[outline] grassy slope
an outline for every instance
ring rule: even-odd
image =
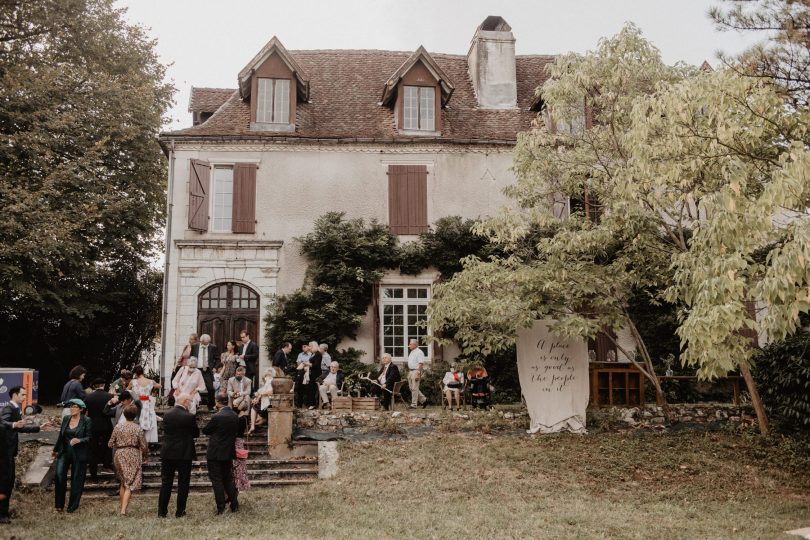
[[[563,435],[539,437],[443,434],[401,442],[342,445],[339,477],[308,486],[241,494],[242,513],[214,518],[212,495],[191,496],[188,518],[161,520],[155,517],[157,497],[135,497],[130,517],[116,517],[116,499],[83,501],[78,514],[59,516],[52,512],[52,492],[17,493],[15,506],[22,516],[0,533],[24,538],[282,538],[457,538],[469,535],[484,538],[729,538],[779,538],[782,531],[810,525],[810,461],[805,450],[738,435],[690,433],[664,434],[643,433],[621,434],[603,433],[583,437]]]

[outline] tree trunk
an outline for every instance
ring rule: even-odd
[[[667,421],[672,421],[671,411],[661,388],[659,380],[655,374],[651,359],[641,337],[632,321],[627,316],[627,321],[634,337],[640,345],[642,358],[644,359],[644,366],[638,363],[629,352],[622,348],[610,333],[605,333],[616,347],[651,383],[655,389],[657,403],[661,406]]]
[[[741,362],[739,366],[742,375],[746,383],[757,418],[761,434],[766,437],[769,432],[769,424],[768,419],[754,380],[748,365],[744,362]]]

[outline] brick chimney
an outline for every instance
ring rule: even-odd
[[[473,84],[479,107],[483,109],[517,109],[515,51],[515,39],[507,22],[501,16],[488,16],[476,30],[467,57],[469,73]]]

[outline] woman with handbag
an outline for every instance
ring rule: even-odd
[[[73,398],[67,402],[70,413],[63,417],[59,435],[53,450],[52,456],[56,459],[55,498],[55,508],[58,513],[64,510],[67,485],[67,469],[71,468],[71,487],[67,510],[68,514],[74,512],[78,509],[83,490],[87,467],[89,442],[91,435],[91,420],[81,413],[86,410],[86,405],[81,399]]]
[[[132,492],[140,489],[142,482],[142,465],[148,456],[148,446],[143,430],[135,420],[139,413],[138,409],[134,404],[130,404],[122,411],[126,422],[116,425],[108,443],[109,448],[115,448],[114,461],[117,476],[120,482],[119,495],[120,515],[126,515]]]
[[[235,458],[232,464],[232,475],[234,486],[238,492],[244,491],[250,488],[250,484],[246,466],[246,461],[248,457],[248,452],[246,444],[246,440],[249,434],[248,432],[249,418],[248,413],[250,402],[250,396],[240,396],[234,400],[234,407],[238,414],[238,423],[237,436],[235,440]]]

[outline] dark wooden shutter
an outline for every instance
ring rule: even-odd
[[[233,193],[232,232],[237,233],[254,233],[256,220],[255,214],[256,206],[256,174],[257,166],[253,164],[238,163],[234,165],[233,176]]]
[[[197,231],[204,232],[208,230],[208,197],[210,181],[210,168],[208,162],[199,160],[191,159],[190,164],[189,195],[188,228]]]
[[[427,168],[423,165],[390,165],[388,170],[389,182],[389,226],[392,233],[397,234],[419,234],[428,230],[427,213]]]

